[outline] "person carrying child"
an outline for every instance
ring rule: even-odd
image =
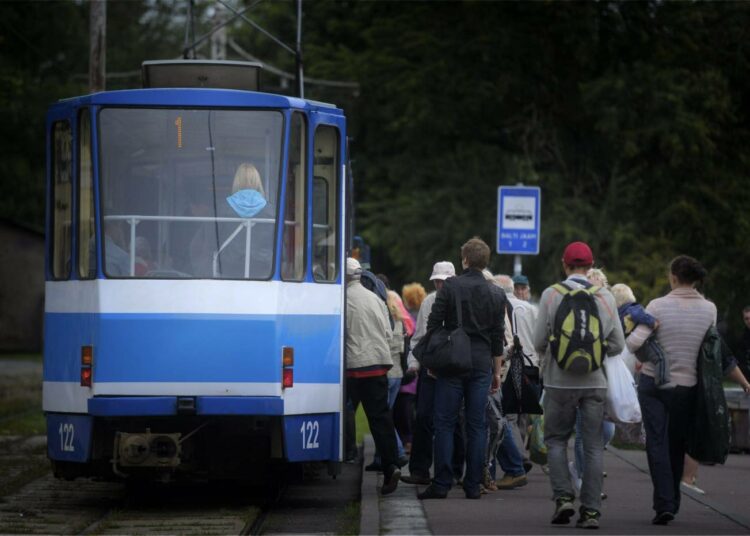
[[[610,288],[614,296],[625,338],[639,325],[645,325],[654,330],[658,329],[659,323],[655,317],[645,311],[644,307],[637,302],[632,289],[627,284],[619,283]],[[638,361],[633,363],[632,359],[626,359],[626,363],[632,372],[640,372],[643,362],[648,361],[654,363],[657,374],[657,385],[669,383],[669,369],[664,358],[663,353],[657,346],[655,351],[649,351],[649,345],[652,350],[658,343],[653,339],[649,344],[639,349],[635,354]]]

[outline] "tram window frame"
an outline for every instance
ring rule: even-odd
[[[283,225],[281,244],[281,279],[285,281],[304,281],[306,269],[307,251],[307,198],[308,124],[306,114],[294,111],[291,115],[287,172],[285,176],[285,192],[283,220],[279,222]],[[287,252],[288,229],[293,231],[299,224],[299,233],[291,233],[292,247],[292,258],[290,262]],[[292,150],[296,147],[293,138],[294,134],[299,134],[296,144],[299,152],[299,162],[294,164],[298,171],[294,171]],[[294,219],[290,220],[287,210],[294,211]],[[293,174],[293,185],[289,174]],[[288,226],[287,222],[293,224]],[[299,119],[299,124],[295,123]]]
[[[316,127],[313,139],[313,185],[311,193],[312,219],[312,252],[313,278],[316,283],[335,283],[340,275],[340,261],[338,253],[341,239],[340,218],[340,188],[341,136],[340,129],[334,125],[328,124],[321,124]],[[325,223],[331,231],[326,234],[326,240],[333,234],[334,244],[322,246],[327,252],[322,260],[327,264],[321,278],[321,271],[314,269],[316,265],[320,266],[319,258],[316,251],[315,238],[315,225],[319,225],[317,216],[320,209],[317,201],[319,197],[317,188],[324,185],[326,189],[322,199],[326,201],[322,211],[325,216]],[[321,154],[327,144],[332,151],[328,154]],[[323,135],[332,135],[333,139],[322,139]],[[332,257],[333,264],[332,271],[328,268]]]
[[[95,279],[97,271],[96,250],[95,241],[96,237],[95,212],[95,195],[93,181],[93,134],[90,108],[84,108],[79,111],[78,118],[78,134],[77,138],[78,150],[78,186],[77,190],[78,232],[77,240],[78,254],[78,275],[80,279]],[[85,193],[88,193],[88,201],[85,200]],[[83,212],[88,209],[88,213]]]
[[[242,107],[212,106],[206,107],[193,105],[177,106],[142,105],[134,106],[107,105],[97,109],[98,162],[98,181],[99,221],[101,232],[101,271],[107,279],[142,279],[187,280],[206,279],[214,281],[268,281],[274,279],[276,272],[276,252],[281,198],[281,183],[283,170],[282,153],[287,119],[283,109],[260,107]],[[278,164],[272,165],[276,173],[262,173],[262,180],[268,204],[275,209],[272,235],[272,244],[270,251],[269,271],[261,277],[227,276],[205,276],[174,270],[168,267],[162,273],[145,275],[115,274],[109,273],[106,252],[107,233],[105,223],[110,215],[106,200],[108,189],[112,187],[112,182],[107,176],[107,164],[103,156],[106,145],[103,140],[103,118],[109,110],[170,111],[183,113],[194,112],[259,112],[279,115],[279,124],[272,131],[278,130],[278,145],[274,145],[278,155]],[[185,126],[181,122],[178,126],[175,122],[175,132],[177,143],[180,143]],[[231,181],[215,190],[231,193]],[[268,195],[271,190],[275,195]]]
[[[52,235],[52,239],[49,244],[50,250],[50,270],[53,280],[69,280],[71,276],[72,251],[73,203],[73,135],[70,121],[66,120],[52,122],[51,129],[51,158],[52,164],[50,186],[51,184],[51,200],[50,215]],[[65,197],[59,195],[63,190],[66,183],[68,191]],[[64,221],[67,215],[67,225]]]

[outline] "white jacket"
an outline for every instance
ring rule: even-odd
[[[390,353],[393,364],[393,366],[387,373],[388,378],[403,378],[403,372],[401,364],[401,355],[404,350],[404,329],[402,320],[394,320],[393,337],[391,338],[390,345]]]
[[[410,341],[410,351],[407,360],[407,366],[411,369],[419,370],[420,364],[413,354],[412,351],[426,333],[427,321],[430,315],[436,296],[436,291],[433,291],[426,296],[421,305],[417,317],[415,331]]]
[[[389,313],[385,304],[378,296],[364,287],[356,278],[347,284],[346,309],[346,335],[345,358],[347,370],[383,365],[389,368],[393,365],[390,350],[390,341],[393,335],[390,324]]]

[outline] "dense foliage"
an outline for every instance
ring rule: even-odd
[[[458,263],[458,247],[474,234],[494,245],[497,187],[521,182],[543,188],[541,254],[523,260],[536,292],[559,277],[563,245],[574,239],[587,240],[612,281],[630,283],[643,303],[666,291],[666,263],[679,252],[697,256],[711,272],[705,291],[719,305],[720,315],[737,328],[741,308],[748,302],[750,251],[748,247],[750,192],[747,183],[749,128],[750,4],[743,2],[309,2],[304,2],[304,55],[306,76],[359,82],[357,91],[309,85],[306,96],[341,104],[350,118],[357,201],[357,229],[373,247],[374,270],[388,273],[395,282],[426,281],[432,262],[445,258]],[[3,147],[0,215],[41,222],[43,113],[46,102],[84,90],[76,75],[87,72],[87,4],[67,3],[1,3],[3,78]],[[147,1],[142,3],[109,1],[108,71],[136,71],[141,60],[180,56],[184,34],[185,2]],[[228,33],[239,46],[277,67],[293,73],[294,57],[248,25],[237,22]],[[247,14],[290,45],[295,35],[293,2],[258,3]],[[210,28],[206,2],[199,2],[198,35]],[[511,271],[512,258],[494,256],[492,271]]]

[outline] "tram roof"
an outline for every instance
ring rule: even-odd
[[[187,107],[238,108],[266,108],[283,109],[290,108],[324,112],[336,115],[343,115],[343,110],[331,104],[282,95],[259,92],[239,90],[199,88],[150,88],[99,92],[87,95],[63,99],[50,106],[50,109],[94,105],[104,106]]]

